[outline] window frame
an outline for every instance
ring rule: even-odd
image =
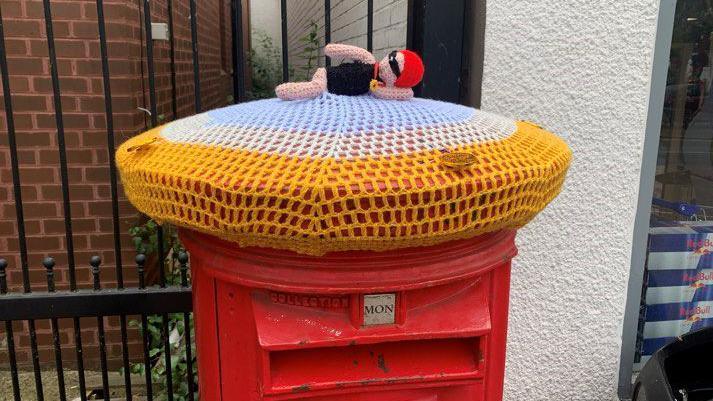
[[[641,169],[639,190],[633,230],[630,271],[624,316],[618,385],[618,395],[621,400],[631,400],[633,388],[632,381],[637,338],[641,297],[644,275],[651,208],[654,186],[667,77],[676,6],[677,0],[661,0],[657,20],[656,34],[652,65],[649,97]]]

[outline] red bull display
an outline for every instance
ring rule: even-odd
[[[658,350],[681,335],[706,327],[713,326],[713,222],[692,222],[658,223],[656,227],[651,227],[649,238],[649,254],[646,267],[647,275],[645,286],[644,308],[642,309],[643,335],[640,350],[641,366]]]

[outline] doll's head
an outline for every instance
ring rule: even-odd
[[[402,50],[398,51],[393,51],[379,62],[378,69],[379,76],[386,85],[403,88],[410,88],[416,86],[422,79],[424,72],[424,65],[419,55],[409,50]]]

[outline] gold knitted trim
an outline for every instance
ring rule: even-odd
[[[560,192],[571,158],[571,151],[560,138],[534,125],[520,122],[516,133],[507,138],[440,151],[429,151],[354,159],[311,158],[167,141],[160,136],[161,127],[130,139],[119,148],[116,157],[125,191],[130,201],[140,210],[156,220],[203,232],[247,246],[271,247],[315,255],[333,251],[358,250],[381,250],[430,245],[508,228],[517,228],[527,223]],[[459,153],[454,157],[443,157],[447,153]]]

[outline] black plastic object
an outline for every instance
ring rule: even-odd
[[[708,328],[687,334],[657,351],[646,364],[637,379],[634,388],[633,401],[713,401],[713,328]]]

